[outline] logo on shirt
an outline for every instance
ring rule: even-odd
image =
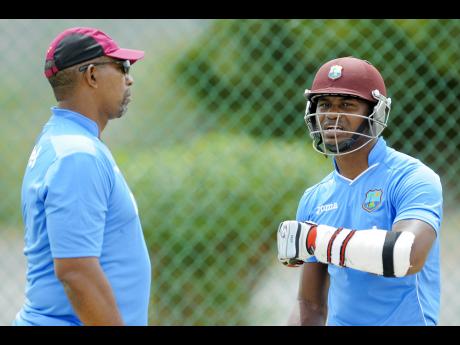
[[[131,199],[136,215],[139,215],[138,208],[136,201],[133,194],[132,193],[131,191],[130,193]]]
[[[337,202],[334,202],[334,203],[323,205],[317,206],[316,209],[316,214],[319,215],[324,212],[325,212],[333,210],[338,209],[338,205]]]
[[[38,156],[41,150],[41,148],[42,147],[38,146],[39,147],[35,146],[30,156],[28,163],[28,167],[32,169],[34,166],[36,162]]]
[[[369,190],[366,194],[365,200],[363,204],[362,205],[363,209],[369,212],[371,212],[378,208],[381,204],[383,191],[381,190]]]

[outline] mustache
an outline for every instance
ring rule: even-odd
[[[343,123],[335,121],[326,121],[322,123],[320,123],[320,127],[324,129],[324,128],[333,127],[337,127],[344,128]]]

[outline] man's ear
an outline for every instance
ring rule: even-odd
[[[93,64],[90,64],[84,73],[84,78],[88,85],[94,88],[96,88],[98,87],[97,78],[97,70]]]

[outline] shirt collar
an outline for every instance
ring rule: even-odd
[[[99,133],[99,129],[96,122],[81,114],[67,109],[59,108],[54,105],[51,109],[53,115],[70,120],[84,128],[88,131],[94,136],[98,137]]]
[[[381,137],[379,137],[377,142],[371,150],[368,156],[368,166],[370,166],[383,161],[386,155],[386,141]]]
[[[386,153],[386,141],[382,138],[384,137],[379,137],[377,141],[374,146],[369,153],[368,158],[368,166],[370,167],[375,164],[383,161],[385,157]],[[339,170],[336,161],[335,157],[333,160],[334,167],[337,173],[339,173]]]

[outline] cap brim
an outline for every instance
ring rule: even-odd
[[[132,64],[141,59],[144,57],[144,51],[121,48],[113,52],[104,55],[111,57],[122,60],[130,60],[131,65]]]

